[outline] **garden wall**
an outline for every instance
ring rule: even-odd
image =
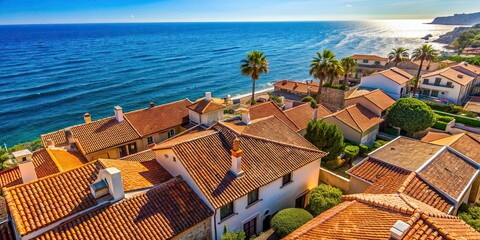
[[[320,103],[326,107],[328,109],[333,112],[337,111],[344,108],[345,106],[345,98],[349,96],[356,88],[350,88],[350,89],[346,91],[327,87],[323,87],[320,99]]]
[[[320,182],[336,187],[340,189],[345,193],[349,193],[349,188],[350,180],[334,173],[326,169],[321,167],[320,170],[320,174],[319,176]]]

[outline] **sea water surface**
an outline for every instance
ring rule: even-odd
[[[240,74],[239,66],[246,53],[252,50],[263,50],[269,61],[270,73],[260,78],[257,83],[257,89],[270,88],[273,82],[283,79],[303,80],[309,78],[308,71],[310,61],[315,52],[331,48],[339,58],[356,53],[386,55],[392,48],[401,46],[412,49],[424,43],[420,38],[428,34],[436,37],[456,27],[425,24],[421,21],[368,21],[364,22],[275,22],[253,23],[144,23],[98,24],[32,25],[0,26],[0,144],[12,144],[36,139],[42,134],[83,122],[83,114],[88,111],[94,120],[113,115],[113,106],[120,105],[126,111],[147,107],[150,101],[160,104],[186,98],[194,101],[210,90],[214,97],[224,97],[228,94],[235,95],[248,93],[251,88],[251,79]]]

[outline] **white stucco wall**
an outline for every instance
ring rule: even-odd
[[[361,137],[362,139],[361,133],[355,130],[351,127],[344,123],[338,120],[337,118],[331,116],[323,119],[326,123],[331,124],[335,124],[343,134],[345,139],[357,143],[361,143]]]
[[[190,121],[198,124],[199,122],[200,124],[200,114],[195,112],[191,110],[189,110],[189,119]]]
[[[438,98],[445,98],[452,102],[456,104],[461,104],[462,100],[469,94],[469,89],[471,89],[472,81],[470,84],[463,86],[446,78],[439,75],[435,75],[427,78],[422,78],[420,84],[420,89],[422,89],[422,95],[424,90],[430,90],[430,96],[432,90],[438,91]],[[438,77],[441,79],[440,86],[433,85]],[[452,83],[453,88],[445,87],[448,81]],[[429,79],[429,84],[424,84],[424,79]]]
[[[367,76],[361,78],[360,87],[376,88],[380,89],[391,97],[396,100],[400,98],[401,89],[403,88],[403,94],[405,94],[407,89],[406,84],[404,84],[400,85],[393,81],[387,78],[381,74],[377,74],[373,75]]]

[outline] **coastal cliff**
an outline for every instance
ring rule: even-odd
[[[450,44],[459,37],[462,33],[471,29],[471,27],[457,27],[452,30],[454,31],[448,32],[440,36],[439,37],[439,38],[434,40],[433,42],[445,44]]]
[[[464,14],[454,14],[453,16],[437,17],[433,20],[431,24],[450,25],[472,25],[478,23],[480,23],[480,12],[476,13]]]

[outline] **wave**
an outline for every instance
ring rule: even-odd
[[[210,52],[212,52],[216,53],[217,52],[224,52],[237,49],[241,48],[238,46],[234,46],[236,47],[231,47],[225,48],[215,49]]]
[[[75,64],[89,62],[93,59],[76,59],[74,60],[69,60],[62,63],[61,65],[64,65]]]

